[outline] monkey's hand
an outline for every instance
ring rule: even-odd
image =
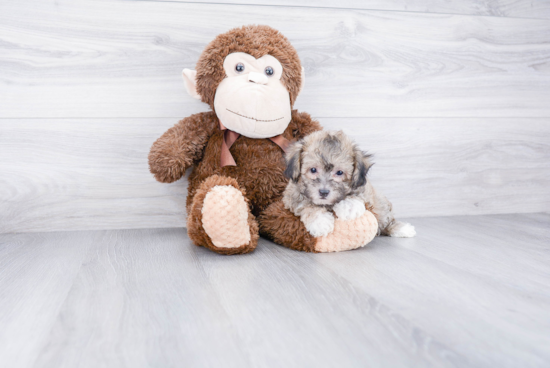
[[[190,163],[186,161],[186,157],[176,150],[161,142],[157,141],[151,149],[149,156],[149,163],[150,171],[159,182],[170,183],[180,179],[184,174]]]
[[[348,197],[334,205],[333,209],[338,218],[345,221],[353,220],[362,216],[366,212],[365,203],[361,199],[352,197]]]
[[[210,113],[196,114],[182,120],[163,134],[153,145],[149,154],[149,165],[150,171],[158,181],[165,183],[170,183],[180,179],[184,175],[186,170],[192,165],[194,161],[202,158],[203,151],[206,144],[215,129],[215,119],[210,118]]]
[[[335,220],[333,215],[329,212],[325,211],[318,211],[306,216],[302,215],[301,219],[305,226],[308,231],[312,236],[317,237],[325,236],[331,233],[334,229],[334,224]]]

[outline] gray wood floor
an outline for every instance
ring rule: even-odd
[[[184,229],[154,229],[8,234],[0,235],[0,367],[167,367],[171,366],[302,367],[307,366],[549,367],[550,358],[550,213],[413,219],[419,235],[412,239],[377,238],[363,249],[335,254],[307,254],[289,250],[262,239],[254,254],[225,257],[191,245]]]

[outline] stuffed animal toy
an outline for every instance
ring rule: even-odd
[[[290,143],[322,128],[311,116],[291,109],[304,84],[304,72],[296,51],[287,39],[278,31],[267,26],[245,26],[217,36],[203,51],[194,70],[184,69],[183,74],[185,86],[189,94],[209,105],[212,111],[192,115],[180,121],[161,136],[152,146],[149,156],[150,171],[159,182],[168,183],[178,181],[191,166],[186,208],[188,214],[187,223],[188,235],[193,242],[220,254],[241,254],[251,252],[256,248],[260,233],[281,245],[297,250],[312,252],[340,251],[358,248],[370,242],[377,233],[377,220],[369,210],[357,219],[345,221],[336,219],[333,232],[323,237],[312,237],[301,221],[283,205],[282,194],[289,181],[284,175],[285,167],[284,152]]]

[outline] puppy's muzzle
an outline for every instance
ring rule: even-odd
[[[320,197],[324,199],[327,198],[330,193],[330,190],[326,189],[320,189],[319,192]]]

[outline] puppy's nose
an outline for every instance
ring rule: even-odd
[[[319,193],[322,198],[326,198],[329,195],[330,191],[330,190],[325,189],[321,189],[320,188]]]

